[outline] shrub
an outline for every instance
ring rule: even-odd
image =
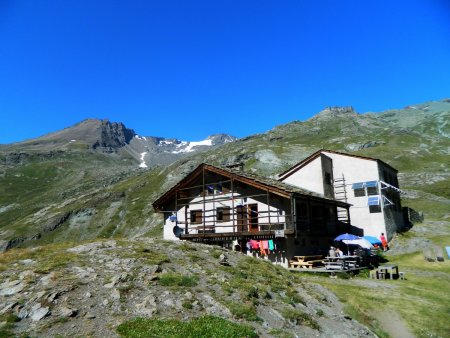
[[[286,309],[282,311],[282,313],[283,317],[287,320],[291,321],[297,324],[298,325],[305,325],[317,330],[321,329],[320,328],[319,324],[308,314],[295,309]]]
[[[162,274],[159,278],[159,284],[163,286],[178,286],[191,287],[196,286],[198,281],[197,277],[193,276],[187,276],[179,274],[173,273],[165,273],[167,274]]]
[[[235,317],[245,319],[251,321],[258,321],[261,319],[257,316],[257,312],[255,307],[253,304],[239,303],[230,302],[227,305],[230,311]]]

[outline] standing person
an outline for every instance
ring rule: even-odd
[[[329,257],[336,257],[336,255],[335,250],[333,246],[331,246],[329,252]]]
[[[387,251],[388,249],[388,243],[384,234],[385,233],[381,233],[380,239],[382,244],[383,250],[383,251]]]

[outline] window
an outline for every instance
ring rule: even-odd
[[[221,222],[230,221],[230,214],[231,208],[229,207],[220,207],[216,209],[216,217],[218,222]]]
[[[190,217],[191,223],[202,223],[203,219],[203,214],[202,210],[191,210],[190,213]]]
[[[370,205],[369,208],[369,212],[372,213],[377,213],[381,212],[381,206],[379,205]]]
[[[354,191],[354,196],[356,197],[360,197],[365,196],[365,187],[363,182],[359,182],[361,183],[354,183],[352,184],[352,188]]]
[[[381,212],[381,205],[380,196],[373,196],[368,198],[368,202],[369,210],[370,213],[376,213]]]
[[[365,185],[367,189],[367,195],[369,196],[378,195],[378,182],[376,181],[368,181],[370,182],[366,182]]]

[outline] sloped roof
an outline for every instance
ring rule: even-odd
[[[288,198],[293,194],[307,196],[316,199],[331,201],[336,204],[342,206],[348,206],[349,204],[329,198],[327,198],[320,194],[285,183],[278,180],[264,177],[254,174],[232,169],[225,167],[202,163],[195,169],[170,189],[161,196],[152,204],[156,211],[160,209],[162,205],[172,198],[176,190],[186,188],[201,174],[203,169],[226,177],[233,178],[233,180],[247,184],[251,186],[265,190],[283,197]]]
[[[280,180],[288,177],[314,160],[318,157],[323,153],[331,153],[361,159],[375,161],[388,167],[398,173],[398,170],[394,168],[385,162],[379,159],[358,155],[345,153],[326,149],[322,149],[317,151],[280,174],[278,176]]]

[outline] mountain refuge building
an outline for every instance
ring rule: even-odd
[[[355,235],[380,237],[381,233],[386,234],[389,241],[395,232],[403,227],[403,214],[401,205],[400,192],[397,175],[398,171],[386,163],[378,159],[328,150],[321,150],[316,152],[279,175],[279,181],[315,192],[326,197],[351,204],[350,211],[350,216]]]
[[[317,254],[326,249],[337,235],[348,232],[353,234],[379,236],[383,231],[390,238],[402,219],[396,170],[379,160],[325,150],[313,154],[280,175],[278,180],[244,172],[235,167],[223,167],[204,163],[200,165],[154,202],[153,208],[164,215],[164,239],[175,240],[187,240],[215,244],[245,252],[255,251],[250,247],[257,242],[262,254],[273,262],[287,267],[291,258],[296,255]]]

